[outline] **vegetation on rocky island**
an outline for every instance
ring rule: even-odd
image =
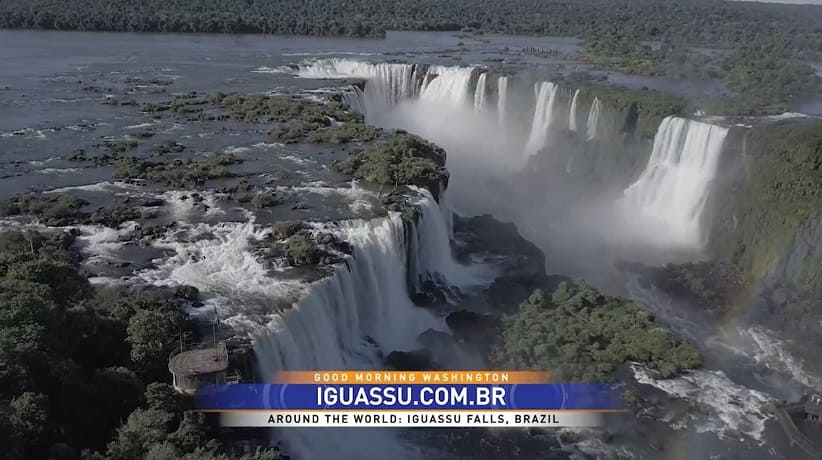
[[[84,200],[66,193],[43,194],[31,193],[30,194],[16,195],[6,199],[0,200],[0,217],[10,217],[24,215],[34,216],[44,224],[50,226],[62,226],[84,224],[92,224],[108,226],[114,228],[125,222],[135,220],[141,217],[141,213],[135,207],[136,203],[128,204],[116,202],[107,207],[100,207],[93,211],[85,209],[89,203]]]
[[[446,155],[443,149],[414,135],[401,131],[394,131],[385,139],[378,140],[363,149],[352,152],[348,157],[336,163],[335,168],[344,173],[369,182],[396,187],[404,185],[412,185],[426,188],[437,198],[441,192],[441,188],[447,185],[449,174],[445,167]]]
[[[257,251],[264,259],[277,260],[283,260],[289,266],[295,267],[306,266],[332,265],[343,260],[344,255],[353,253],[353,246],[330,233],[319,233],[309,231],[309,227],[301,221],[284,221],[273,226],[268,236],[268,241],[259,243]]]
[[[660,377],[666,378],[701,365],[701,358],[696,350],[655,323],[652,316],[629,301],[605,295],[584,284],[561,282],[551,295],[539,289],[521,304],[518,312],[504,317],[501,342],[492,357],[499,367],[511,369],[551,369],[560,381],[605,381],[613,378],[613,373],[621,366],[629,362],[637,362],[657,372]]]
[[[228,166],[241,162],[234,155],[222,153],[212,153],[206,159],[199,161],[193,161],[187,158],[178,158],[168,161],[157,161],[135,157],[122,157],[115,161],[115,177],[122,180],[129,181],[142,180],[162,183],[177,187],[184,187],[203,183],[207,180],[222,177],[229,177],[233,175]]]
[[[166,364],[177,334],[188,322],[181,302],[194,293],[185,289],[177,293],[158,290],[92,287],[78,265],[78,256],[71,249],[73,234],[57,230],[52,232],[18,231],[0,232],[0,397],[0,458],[9,460],[23,458],[132,460],[138,458],[228,459],[228,451],[215,439],[216,433],[201,415],[191,412],[190,401],[179,397],[167,383],[170,379]],[[273,460],[280,457],[275,451],[261,451],[248,458]]]

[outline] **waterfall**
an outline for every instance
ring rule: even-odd
[[[591,106],[587,120],[586,126],[587,138],[589,141],[595,139],[597,135],[597,131],[599,120],[601,113],[602,109],[602,105],[599,99],[595,97]]]
[[[656,133],[650,158],[640,177],[624,191],[623,201],[630,213],[642,219],[644,224],[652,232],[664,232],[666,238],[672,239],[671,243],[698,250],[703,243],[703,233],[700,227],[701,219],[708,197],[711,183],[716,174],[723,143],[729,129],[710,124],[677,117],[667,117],[661,123]]]
[[[410,187],[421,194],[421,199],[415,203],[423,211],[416,228],[417,239],[414,243],[418,278],[423,281],[433,281],[445,287],[454,286],[462,288],[468,288],[485,284],[493,281],[494,273],[483,266],[466,266],[455,260],[452,254],[450,235],[448,227],[452,218],[452,212],[436,202],[428,190],[415,187]]]
[[[353,369],[379,369],[383,367],[382,357],[395,350],[413,350],[419,347],[416,341],[418,334],[430,328],[443,329],[443,321],[413,304],[409,298],[407,264],[406,227],[399,214],[392,214],[389,218],[341,223],[338,234],[354,246],[354,255],[338,266],[332,276],[311,285],[306,296],[290,309],[274,316],[266,327],[266,332],[257,337],[255,347],[260,369],[267,375],[276,370]],[[283,431],[289,450],[296,454],[291,458],[355,458],[369,460],[388,458],[418,458],[419,454],[390,431],[375,429],[355,430],[335,429],[317,430],[297,428]],[[421,246],[425,248],[429,241],[422,241]],[[440,237],[449,239],[447,233]],[[419,257],[422,264],[426,258]]]
[[[360,78],[369,80],[370,84],[366,86],[364,93],[365,107],[377,107],[381,105],[393,105],[405,99],[413,97],[417,94],[416,76],[417,66],[413,64],[385,63],[371,63],[339,58],[315,60],[298,65],[298,76],[304,78],[338,79],[343,78]]]
[[[421,99],[434,102],[444,102],[460,106],[466,104],[469,96],[469,89],[473,68],[469,67],[437,66],[430,67],[426,76],[426,80],[420,94]]]
[[[363,115],[367,114],[367,105],[365,96],[361,89],[357,85],[353,85],[342,93],[343,99],[352,111]]]
[[[499,123],[501,127],[506,127],[506,122],[507,98],[509,77],[503,76],[498,78],[498,94],[497,107],[498,113]]]
[[[580,93],[580,89],[577,89],[574,94],[572,100],[569,112],[569,129],[574,132],[577,131],[577,107],[578,97]]]
[[[416,335],[431,327],[438,327],[440,321],[426,311],[415,307],[409,297],[404,223],[397,213],[389,217],[367,221],[345,221],[340,224],[338,235],[353,245],[355,251],[345,264],[338,265],[333,275],[312,285],[305,296],[291,309],[274,316],[267,328],[267,332],[258,337],[256,347],[261,369],[268,372],[283,369],[290,370],[380,368],[382,363],[378,352],[388,353],[394,350],[408,350],[416,348]],[[449,239],[446,232],[441,238]]]
[[[486,100],[485,98],[487,73],[484,72],[479,75],[475,91],[474,98],[474,109],[477,111],[485,111]]]
[[[526,144],[526,152],[528,156],[534,155],[545,146],[549,130],[554,120],[554,115],[558,90],[558,86],[550,82],[542,82],[535,85],[536,99],[536,105],[530,134]]]

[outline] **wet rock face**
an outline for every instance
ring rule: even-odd
[[[692,262],[680,264],[670,264],[660,267],[647,266],[640,264],[622,262],[617,266],[624,271],[640,274],[640,282],[655,286],[673,297],[698,306],[702,310],[709,313],[720,313],[731,307],[736,297],[745,287],[740,274],[733,266],[719,262]]]
[[[791,120],[783,122],[758,125],[743,132],[733,131],[726,142],[720,176],[712,192],[710,206],[711,221],[708,248],[709,255],[714,259],[731,265],[739,271],[751,292],[762,288],[758,299],[760,320],[793,332],[808,331],[808,324],[818,324],[821,313],[818,300],[822,291],[822,251],[817,243],[822,233],[818,203],[822,198],[822,181],[818,180],[822,159],[822,128],[818,123],[807,120]],[[818,334],[808,332],[803,338],[818,340]]]
[[[446,288],[441,287],[431,280],[426,280],[417,284],[416,289],[411,294],[411,299],[415,305],[426,307],[445,304],[447,301],[446,292]]]
[[[466,310],[461,310],[450,314],[446,318],[446,323],[456,336],[468,342],[480,343],[489,341],[497,334],[500,324],[498,319],[490,315],[481,314]]]
[[[433,370],[437,367],[433,360],[433,355],[430,350],[423,349],[408,352],[398,351],[392,351],[384,360],[384,365],[389,368],[400,371],[414,371]]]

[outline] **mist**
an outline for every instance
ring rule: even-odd
[[[655,264],[699,257],[703,239],[700,218],[725,132],[711,132],[721,129],[704,123],[703,129],[684,119],[667,119],[650,159],[652,165],[633,175],[627,183],[593,182],[583,174],[575,174],[575,161],[596,147],[595,155],[615,155],[619,153],[594,138],[606,135],[613,123],[600,101],[571,111],[572,99],[560,97],[561,88],[553,83],[508,79],[501,85],[498,77],[481,78],[469,68],[436,68],[437,77],[421,86],[418,97],[405,98],[394,104],[381,103],[366,91],[368,121],[381,127],[408,130],[445,148],[451,177],[448,194],[455,212],[467,216],[486,214],[514,223],[523,235],[547,253],[547,270],[583,277],[604,286],[620,286],[613,264],[625,260]],[[697,152],[686,161],[680,161],[683,149]],[[569,130],[573,118],[579,118],[577,133]],[[504,99],[500,97],[500,85],[505,87]]]

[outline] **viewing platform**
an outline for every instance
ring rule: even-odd
[[[173,385],[176,390],[185,394],[195,394],[200,384],[213,383],[227,383],[227,371],[229,364],[228,353],[224,340],[213,343],[202,343],[187,347],[182,345],[169,359],[168,367],[173,376]]]
[[[814,394],[805,397],[797,403],[789,403],[785,401],[772,403],[772,409],[778,422],[793,446],[797,446],[807,454],[809,459],[822,460],[822,396]]]

